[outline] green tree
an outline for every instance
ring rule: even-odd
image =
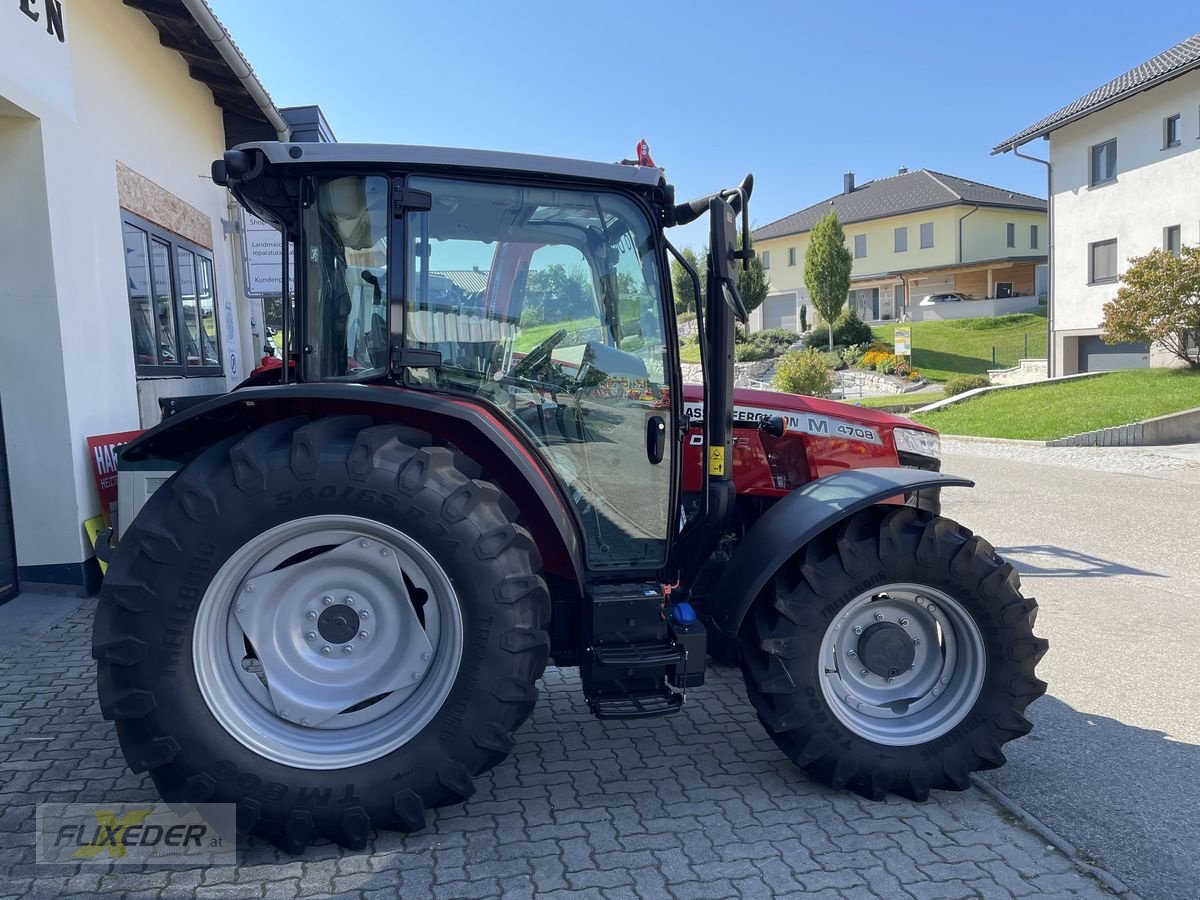
[[[676,260],[672,258],[671,271],[676,313],[692,312],[696,311],[698,298],[696,296],[692,279],[684,267]],[[702,292],[706,283],[707,257],[705,253],[698,254],[690,247],[684,247],[679,253],[698,274]]]
[[[1104,340],[1109,343],[1141,342],[1158,344],[1194,369],[1200,369],[1200,359],[1189,353],[1189,347],[1200,346],[1200,246],[1183,247],[1179,256],[1161,249],[1154,250],[1145,256],[1131,259],[1129,267],[1121,277],[1122,285],[1115,299],[1106,303],[1103,309]]]
[[[846,303],[849,290],[852,258],[846,243],[844,232],[835,212],[831,211],[813,228],[805,257],[804,282],[813,305],[824,321],[829,324],[829,350],[833,348],[833,326]]]
[[[757,254],[749,261],[749,267],[743,270],[739,266],[738,279],[738,291],[748,312],[751,312],[760,306],[765,299],[770,289],[770,281],[764,270],[761,258]],[[739,241],[739,246],[744,247],[745,235],[743,234]]]

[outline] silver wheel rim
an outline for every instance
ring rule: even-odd
[[[337,769],[366,763],[392,752],[414,738],[440,711],[456,679],[463,652],[463,617],[453,584],[436,560],[410,537],[384,524],[352,516],[325,515],[302,518],[269,529],[243,545],[217,572],[200,602],[193,634],[193,662],[199,690],[213,715],[229,734],[254,753],[280,763],[304,769]]]
[[[890,584],[862,594],[846,605],[826,630],[821,647],[819,676],[825,700],[836,717],[855,734],[880,745],[909,746],[933,740],[957,726],[968,714],[981,692],[986,670],[984,646],[978,626],[961,604],[943,591],[916,584]],[[887,630],[888,640],[911,640],[912,658],[909,667],[875,670],[862,660],[863,638],[874,625]],[[876,666],[878,658],[868,652]]]

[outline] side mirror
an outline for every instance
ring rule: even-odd
[[[721,291],[737,317],[744,324],[748,319],[748,312],[738,292],[737,283],[736,262],[741,256],[737,246],[737,215],[730,203],[718,196],[713,196],[709,202],[710,236],[710,273],[714,280],[713,285]]]

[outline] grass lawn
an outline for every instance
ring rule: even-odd
[[[992,366],[993,346],[996,350],[997,367],[1012,365],[1024,355],[1026,334],[1028,337],[1028,355],[1032,358],[1046,357],[1047,328],[1045,314],[1029,313],[978,319],[964,319],[939,322],[911,322],[913,351],[912,364],[929,380],[944,381],[957,374],[985,374]],[[895,323],[872,328],[876,338],[889,344],[894,344]]]
[[[561,329],[571,333],[601,326],[600,320],[594,316],[586,319],[571,320],[521,328],[519,333],[514,343],[515,352],[526,353]]]
[[[896,394],[858,398],[850,397],[842,401],[850,404],[877,409],[885,409],[895,406],[902,406],[923,405],[944,399],[944,392],[940,387],[934,390],[915,391],[907,394]]]
[[[1035,440],[1048,440],[1116,425],[1120,425],[1200,406],[1200,373],[1168,369],[1138,369],[1111,373],[1095,377],[984,394],[934,412],[914,416],[917,420],[944,433]]]

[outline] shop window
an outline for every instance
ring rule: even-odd
[[[136,371],[140,375],[218,376],[222,374],[219,331],[212,256],[207,250],[160,229],[132,214],[124,213],[122,217],[126,274]]]

